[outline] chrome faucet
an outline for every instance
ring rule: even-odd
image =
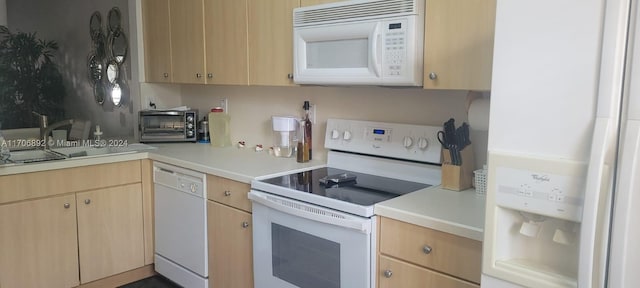
[[[40,121],[40,138],[43,144],[43,148],[45,149],[49,148],[48,137],[51,132],[52,131],[57,128],[68,125],[72,125],[75,121],[72,119],[63,120],[52,124],[48,124],[48,120],[47,116],[36,112],[32,110],[32,113],[38,116]]]

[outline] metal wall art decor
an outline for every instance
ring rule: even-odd
[[[101,14],[97,11],[91,15],[89,26],[92,43],[92,49],[87,58],[87,64],[89,80],[93,88],[94,97],[97,103],[101,105],[105,102],[105,98],[109,99],[114,106],[120,106],[128,100],[128,92],[126,78],[123,74],[123,67],[128,55],[129,47],[129,43],[125,33],[122,28],[120,8],[114,7],[108,12],[106,25],[108,34],[105,35],[103,27]]]

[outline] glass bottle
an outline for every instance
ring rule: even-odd
[[[298,143],[297,150],[297,162],[307,162],[312,159],[312,124],[309,117],[309,108],[310,106],[309,101],[305,101],[303,107],[305,111],[305,116],[300,122],[300,126],[301,136]]]

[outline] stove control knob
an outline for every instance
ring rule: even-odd
[[[352,134],[351,132],[347,130],[348,131],[344,131],[343,139],[346,140],[351,140],[352,138]]]
[[[427,139],[425,138],[419,138],[418,141],[418,147],[423,150],[424,150],[428,147],[428,143],[429,144]]]
[[[413,144],[413,139],[411,137],[407,136],[405,136],[403,140],[403,146],[406,148],[410,148]]]
[[[339,131],[334,129],[334,130],[331,131],[331,139],[335,139],[334,140],[339,138],[340,135],[338,134],[340,134]]]

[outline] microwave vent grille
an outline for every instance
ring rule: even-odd
[[[294,15],[294,26],[302,26],[314,24],[338,22],[346,20],[350,21],[373,18],[380,18],[407,15],[413,15],[417,14],[415,0],[383,0],[379,1],[353,1],[333,3],[328,5],[321,5],[317,8],[310,9],[300,8],[295,10]]]

